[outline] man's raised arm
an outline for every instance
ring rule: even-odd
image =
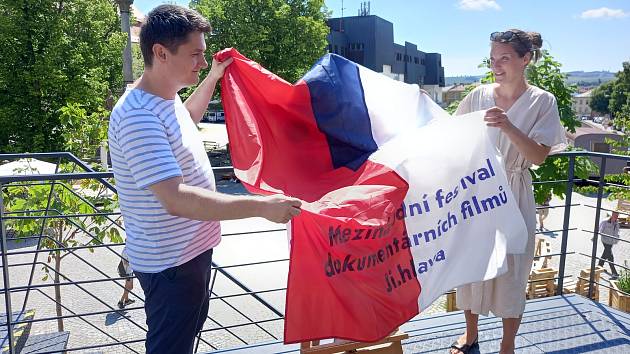
[[[231,58],[219,63],[216,59],[213,59],[211,69],[207,76],[189,97],[184,104],[190,114],[193,121],[197,124],[201,121],[203,115],[206,110],[214,92],[217,83],[223,75],[225,68],[232,63],[233,59]]]

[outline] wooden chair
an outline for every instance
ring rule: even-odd
[[[619,213],[618,220],[620,224],[626,225],[630,224],[630,200],[620,199],[619,198],[616,209]]]
[[[320,344],[320,340],[301,343],[301,348],[300,353],[304,354],[309,353],[323,354],[346,353],[386,354],[403,354],[401,341],[409,338],[408,334],[398,331],[397,331],[380,341],[371,343],[359,342],[330,343],[324,344]]]
[[[537,238],[535,248],[534,261],[532,265],[532,271],[542,269],[548,268],[548,263],[551,259],[551,256],[547,256],[552,254],[552,250],[550,242],[542,238]]]
[[[589,287],[590,272],[590,268],[585,268],[580,271],[579,278],[570,280],[565,283],[563,287],[563,292],[568,293],[573,293],[588,297]],[[591,299],[599,301],[599,282],[601,278],[601,274],[605,268],[597,266],[594,270],[594,277],[593,290]]]
[[[527,293],[526,295],[527,299],[532,299],[546,297],[555,295],[556,287],[556,283],[555,279],[557,275],[558,271],[552,268],[544,268],[540,269],[535,269],[531,272],[527,289]]]

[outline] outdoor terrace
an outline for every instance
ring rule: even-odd
[[[103,211],[104,206],[93,202],[96,193],[82,190],[78,181],[95,180],[106,197],[114,196],[116,192],[110,172],[97,172],[68,153],[0,155],[0,162],[31,158],[49,161],[55,166],[52,172],[39,171],[45,174],[0,176],[0,190],[20,186],[27,188],[46,187],[44,208],[5,211],[0,208],[2,273],[0,336],[3,351],[14,353],[88,352],[93,353],[143,353],[145,330],[143,296],[137,281],[131,297],[137,301],[122,311],[115,306],[123,290],[124,280],[117,276],[116,269],[124,243],[105,240],[94,243],[95,231],[89,227],[89,220],[98,217],[104,220],[100,232],[113,227],[123,232],[118,211]],[[629,157],[585,152],[561,154],[570,161],[566,180],[550,182],[565,184],[568,190],[567,199],[552,199],[546,230],[538,232],[540,239],[547,242],[551,251],[543,254],[547,267],[557,271],[556,275],[539,281],[553,284],[551,296],[529,300],[517,340],[517,352],[538,353],[630,352],[630,314],[608,307],[611,283],[608,276],[594,271],[601,248],[596,226],[617,204],[604,198],[604,173],[592,181],[598,188],[596,195],[586,196],[573,192],[575,157],[584,155],[599,160],[603,166],[610,160],[629,161]],[[196,352],[243,353],[278,353],[299,352],[299,345],[282,345],[284,302],[288,263],[288,246],[284,227],[258,218],[222,223],[224,237],[214,256],[210,313],[196,346]],[[446,312],[448,300],[445,296],[400,328],[411,337],[403,342],[403,351],[411,353],[443,352],[464,330],[463,314],[458,311]],[[480,348],[482,353],[497,352],[501,334],[500,318],[489,317],[480,319]],[[72,243],[56,244],[48,229],[53,220],[67,220],[70,225],[81,230]],[[618,268],[626,269],[630,250],[630,230],[622,229],[619,243],[615,249]],[[53,208],[54,194],[61,191],[77,197],[85,206],[78,210]],[[14,223],[32,219],[39,223],[32,236],[18,239],[6,232]],[[246,193],[240,184],[219,179],[219,190],[230,193]],[[58,273],[48,259],[51,249],[66,255]],[[564,288],[574,286],[579,280],[586,285],[583,295],[565,294]],[[70,173],[57,173],[62,163],[75,168]],[[54,274],[59,278],[59,292],[55,293]],[[217,169],[216,174],[220,178],[225,170]],[[59,330],[59,321],[63,320],[63,331]],[[588,276],[579,275],[585,268]]]

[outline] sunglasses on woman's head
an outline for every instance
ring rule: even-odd
[[[503,32],[494,32],[490,34],[490,40],[496,42],[503,42],[501,43],[511,42],[516,40],[521,41],[521,40],[517,33],[510,31],[505,31]]]

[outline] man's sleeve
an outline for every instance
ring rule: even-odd
[[[120,121],[118,136],[118,142],[124,158],[127,162],[133,178],[140,188],[146,188],[151,185],[164,180],[182,175],[181,169],[174,155],[165,126],[159,118],[149,111],[145,110],[133,110],[126,114],[126,118]]]
[[[601,233],[602,233],[605,227],[605,222],[607,221],[602,221],[603,222],[600,222],[598,230],[600,234]]]

